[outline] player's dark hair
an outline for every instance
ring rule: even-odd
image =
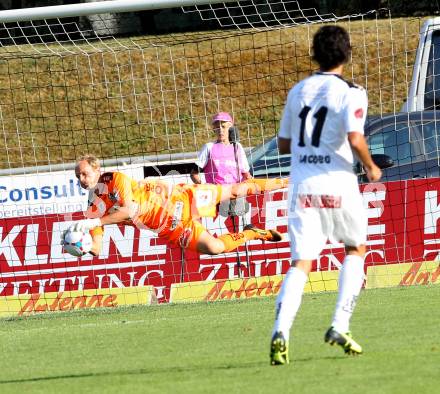
[[[349,36],[346,30],[340,26],[332,25],[326,25],[319,29],[314,36],[313,41],[313,58],[319,65],[321,70],[326,71],[336,67],[347,62],[351,54],[351,48]]]

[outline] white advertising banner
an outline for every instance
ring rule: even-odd
[[[67,213],[82,211],[86,210],[88,192],[80,186],[79,182],[76,178],[73,170],[29,174],[0,177],[0,219]],[[126,166],[122,168],[106,168],[106,171],[120,171],[125,173],[131,177],[139,180],[143,178],[143,166],[136,167]]]

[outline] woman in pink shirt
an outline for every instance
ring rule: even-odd
[[[197,168],[194,168],[191,172],[191,178],[195,184],[201,184],[200,171],[204,171],[206,183],[219,184],[229,184],[238,183],[251,178],[249,171],[249,165],[243,148],[240,143],[235,141],[231,143],[229,136],[229,130],[234,124],[232,116],[226,112],[219,112],[212,119],[213,130],[217,135],[217,140],[214,142],[210,142],[204,145],[199,153],[196,163]]]

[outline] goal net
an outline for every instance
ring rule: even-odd
[[[217,3],[212,1],[124,1],[97,2],[0,12],[0,111],[1,139],[0,202],[0,314],[26,314],[38,311],[140,303],[250,297],[276,293],[289,264],[289,241],[269,245],[254,241],[232,253],[210,256],[192,253],[166,243],[151,231],[123,225],[106,225],[102,250],[98,257],[87,255],[79,259],[65,253],[60,244],[61,232],[81,216],[87,205],[87,192],[80,187],[73,170],[76,158],[87,153],[97,155],[106,171],[120,171],[137,180],[153,175],[174,183],[189,182],[189,169],[203,145],[213,139],[211,118],[217,111],[231,112],[240,131],[240,142],[247,151],[261,143],[268,143],[276,135],[285,98],[290,87],[316,69],[311,59],[311,37],[323,23],[339,23],[349,31],[354,51],[344,77],[367,88],[370,114],[398,113],[408,94],[422,19],[416,18],[394,19],[387,9],[342,15],[304,5],[308,2],[289,0],[255,0]],[[367,266],[387,268],[375,273],[375,285],[393,285],[403,272],[417,269],[412,264],[435,259],[435,221],[427,214],[429,208],[434,216],[438,210],[435,182],[405,181],[361,186],[369,216],[369,248]],[[246,223],[279,230],[287,236],[286,190],[248,198],[249,207],[235,217],[221,212],[214,218],[203,218],[203,223],[214,236],[241,228]],[[314,266],[309,285],[311,291],[334,290],[337,285],[337,270],[342,260],[341,245],[328,245]],[[282,163],[276,152],[268,150],[260,176],[274,176],[273,163]],[[376,153],[387,153],[377,140]],[[168,25],[185,32],[166,32]],[[251,151],[248,158],[252,164],[257,151]],[[423,266],[419,272],[433,268]]]

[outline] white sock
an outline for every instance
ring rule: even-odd
[[[307,282],[308,276],[300,269],[292,266],[287,273],[283,282],[282,287],[276,301],[276,316],[272,335],[280,331],[286,340],[289,340],[290,329],[301,303],[303,293],[305,284]]]
[[[352,255],[347,255],[344,260],[339,276],[339,286],[338,297],[334,314],[332,325],[337,332],[345,333],[349,331],[349,323],[356,304],[356,302],[362,287],[364,279],[364,259],[358,256]]]

